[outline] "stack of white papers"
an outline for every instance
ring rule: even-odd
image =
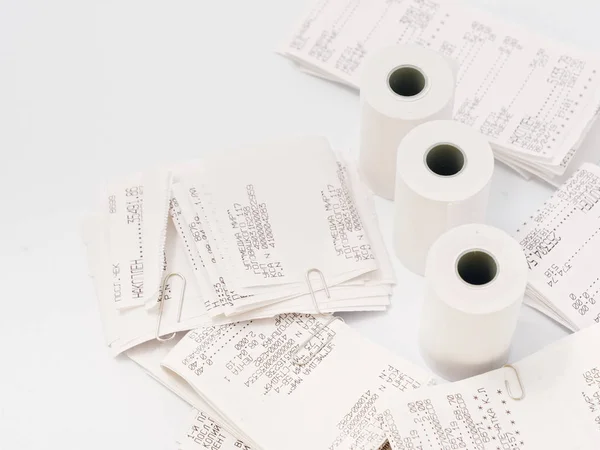
[[[198,329],[190,332],[168,353],[162,364],[171,378],[173,372],[189,383],[198,396],[209,408],[209,418],[201,417],[199,422],[208,423],[203,430],[212,429],[215,436],[221,429],[231,433],[231,438],[225,432],[220,439],[239,439],[254,450],[359,449],[380,449],[387,440],[376,415],[383,400],[394,393],[415,389],[432,381],[431,375],[367,341],[344,323],[329,316],[287,314],[273,318]],[[190,444],[200,439],[197,418],[192,420],[184,437],[179,440],[180,449],[195,448]]]
[[[272,318],[197,329],[166,342],[147,342],[129,350],[126,354],[152,377],[191,405],[193,409],[177,442],[178,450],[191,450],[203,448],[238,449],[295,449],[318,448],[388,450],[385,434],[376,416],[383,400],[395,394],[434,384],[437,380],[429,373],[368,342],[343,323],[328,316],[287,314]],[[297,424],[302,424],[300,433]]]
[[[354,170],[332,151],[327,141],[321,138],[304,138],[268,144],[189,165],[178,171],[173,188],[172,216],[203,294],[205,306],[211,315],[235,316],[239,320],[272,316],[287,312],[314,313],[345,311],[383,310],[388,305],[394,274],[380,234],[371,199]]]
[[[490,140],[496,157],[524,176],[534,175],[556,185],[561,183],[584,138],[597,116],[600,103],[600,59],[541,37],[450,0],[359,1],[343,0],[319,0],[303,16],[280,48],[280,52],[297,63],[304,71],[356,88],[360,87],[360,75],[364,60],[370,52],[381,47],[404,43],[415,43],[439,52],[449,58],[458,67],[454,119],[474,127]],[[584,161],[598,160],[594,155],[586,155]]]
[[[211,322],[202,305],[202,299],[195,284],[181,280],[194,280],[185,253],[176,240],[177,234],[172,224],[167,227],[164,248],[160,248],[158,238],[155,244],[155,256],[160,255],[161,271],[181,274],[182,279],[172,277],[165,286],[164,293],[160,292],[162,274],[157,279],[149,296],[155,300],[145,305],[141,300],[150,287],[144,280],[146,264],[151,252],[140,251],[133,259],[118,259],[121,252],[121,241],[111,240],[110,214],[93,214],[86,218],[83,227],[84,240],[87,247],[90,274],[94,281],[106,343],[114,354],[119,354],[143,342],[154,339],[159,335],[167,336],[174,332],[190,329]],[[134,307],[130,302],[133,298],[138,305]],[[136,221],[130,225],[139,229]],[[127,308],[121,307],[122,302],[128,304]],[[140,209],[139,217],[143,217]],[[134,235],[132,239],[140,239]],[[163,301],[158,305],[159,298]]]
[[[600,169],[597,165],[586,163],[545,202],[517,231],[515,237],[523,247],[530,268],[526,302],[573,331],[595,324],[600,324],[600,273],[598,273],[598,257],[600,249]]]
[[[395,278],[379,229],[371,196],[360,180],[355,169],[334,152],[324,138],[302,138],[274,142],[180,165],[168,170],[137,174],[122,182],[111,184],[100,211],[87,218],[84,228],[84,239],[88,248],[90,271],[95,283],[107,343],[116,355],[149,340],[171,338],[173,333],[198,327],[271,317],[285,313],[328,313],[344,311],[380,311],[386,308]]]

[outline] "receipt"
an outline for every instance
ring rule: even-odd
[[[108,188],[108,209],[86,220],[85,238],[90,266],[101,310],[107,344],[116,355],[154,338],[176,332],[198,327],[267,318],[290,312],[318,314],[351,311],[383,311],[387,308],[395,277],[378,225],[371,196],[362,184],[355,168],[334,152],[325,138],[309,137],[277,141],[242,150],[222,153],[215,157],[158,170],[134,174]],[[162,292],[162,280],[167,280],[166,289]]]
[[[153,341],[147,342],[127,351],[127,356],[135,362],[150,376],[175,394],[194,407],[191,416],[178,440],[179,450],[190,450],[204,448],[219,450],[245,450],[249,449],[235,434],[222,418],[218,417],[216,412],[182,379],[160,365],[161,361],[178,342],[182,336],[176,336],[173,340],[164,342]]]
[[[417,449],[432,450],[457,448],[489,450],[504,449],[518,450],[533,449],[569,449],[596,450],[600,441],[600,354],[597,350],[600,343],[600,326],[594,326],[570,336],[515,364],[467,380],[406,393],[387,400],[387,407],[383,409],[380,418],[393,450]]]
[[[207,221],[196,186],[185,187],[180,183],[175,183],[172,187],[172,203],[173,207],[171,212],[177,225],[179,235],[184,242],[187,249],[191,264],[196,268],[199,283],[204,286],[205,300],[205,305],[210,314],[214,316],[234,308],[235,304],[244,297],[239,295],[228,287],[224,270],[224,258],[219,249],[219,245],[211,229],[206,226]]]
[[[172,186],[172,196],[170,212],[177,230],[180,239],[185,247],[190,263],[193,268],[196,279],[202,290],[205,309],[213,316],[221,314],[225,306],[233,304],[233,295],[229,291],[223,277],[218,274],[217,261],[208,240],[207,234],[203,226],[199,215],[193,211],[183,187],[178,182]]]
[[[355,204],[345,184],[345,177],[338,169],[335,157],[326,140],[321,138],[307,138],[265,144],[257,148],[228,154],[205,162],[193,179],[201,182],[200,193],[207,218],[214,233],[220,233],[218,240],[228,258],[228,281],[241,294],[257,293],[253,288],[296,284],[305,289],[304,277],[308,269],[319,268],[331,286],[376,269],[377,265],[367,237],[358,222]]]
[[[479,11],[449,0],[362,1],[356,0],[318,0],[301,19],[281,49],[282,53],[320,75],[358,88],[365,59],[372,50],[394,44],[415,43],[436,51],[453,60],[458,66],[454,119],[473,127],[486,136],[502,159],[515,161],[528,172],[534,169],[552,176],[562,174],[596,116],[600,100],[600,59],[538,36]]]
[[[525,253],[529,267],[528,289],[532,297],[542,304],[541,310],[550,309],[550,316],[557,315],[574,331],[600,322],[600,278],[595,268],[597,264],[597,256],[600,252],[600,208],[598,204],[600,197],[600,168],[593,164],[586,163],[567,181],[517,230],[515,237],[520,243]]]
[[[249,446],[233,436],[225,430],[216,422],[212,418],[202,411],[193,409],[184,431],[178,440],[178,450],[199,450],[203,449],[218,450],[251,450]]]
[[[113,257],[114,287],[113,298],[116,309],[124,309],[143,305],[148,302],[155,303],[158,297],[163,273],[164,252],[170,195],[170,172],[158,171],[139,173],[129,176],[126,180],[109,186],[107,200],[108,212],[109,240]]]
[[[430,380],[430,374],[370,343],[345,324],[327,317],[287,314],[272,319],[242,322],[219,327],[200,328],[187,334],[163,361],[163,365],[183,378],[224,417],[242,429],[244,441],[253,447],[266,450],[319,448],[346,449],[354,448],[377,449],[383,445],[385,438],[376,418],[378,402],[389,393],[416,389]],[[298,424],[310,432],[298,433]]]
[[[216,411],[197,394],[190,385],[177,375],[161,366],[161,362],[173,348],[182,339],[182,334],[169,341],[162,342],[156,341],[149,341],[135,347],[127,351],[127,356],[142,368],[147,374],[176,395],[198,410],[210,417],[213,422],[218,423],[223,432],[233,436],[237,436],[241,433],[236,428],[234,424],[230,424]]]
[[[297,288],[291,288],[286,296],[280,291],[240,297],[235,291],[230,290],[219,265],[223,263],[212,241],[210,230],[204,226],[201,203],[198,197],[196,187],[185,188],[178,182],[171,187],[173,196],[171,213],[179,234],[187,251],[190,263],[193,267],[204,298],[204,303],[211,316],[215,317],[222,313],[235,317],[235,321],[265,318],[288,312],[312,313],[316,311],[312,297],[307,294],[297,294]],[[386,310],[391,292],[391,284],[395,281],[388,255],[378,230],[372,204],[364,206],[366,230],[368,226],[374,243],[373,250],[381,263],[377,271],[365,275],[363,279],[357,278],[330,288],[330,297],[317,293],[320,312]],[[361,203],[367,201],[363,198],[359,198]]]
[[[172,187],[172,206],[171,213],[194,270],[210,315],[243,316],[245,320],[288,312],[328,312],[352,310],[383,310],[389,303],[390,286],[396,281],[379,229],[371,198],[364,188],[354,168],[345,161],[343,156],[332,152],[327,141],[321,138],[304,138],[266,144],[247,150],[224,154],[216,159],[194,163],[175,171],[175,182]],[[323,273],[330,295],[322,292],[325,287],[316,274],[310,281],[317,295],[313,300],[306,278],[307,272],[316,267]],[[315,165],[320,168],[308,182],[300,174],[301,167],[296,160],[307,166]],[[235,190],[250,202],[245,205],[235,201],[235,195],[223,193]],[[276,276],[269,272],[273,267],[291,267]],[[259,187],[267,195],[260,202],[254,193]],[[235,158],[239,173],[228,167]],[[227,176],[215,177],[214,173],[227,173]],[[259,309],[254,316],[247,313]],[[264,261],[256,266],[253,261]]]
[[[88,261],[98,300],[107,344],[114,354],[119,354],[143,342],[154,339],[156,336],[160,309],[156,308],[151,310],[141,307],[123,309],[119,310],[114,308],[115,280],[118,275],[114,269],[112,250],[108,244],[108,219],[102,215],[93,215],[85,219],[83,233],[88,252]],[[186,280],[185,289],[181,280],[173,278],[168,282],[161,298],[163,302],[160,335],[187,330],[212,322],[204,308],[195,281],[183,250],[175,239],[176,232],[171,224],[167,228],[166,269],[168,273],[176,272]]]

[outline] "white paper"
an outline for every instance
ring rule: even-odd
[[[320,269],[332,285],[351,278],[345,274],[359,275],[376,268],[368,243],[360,242],[360,233],[339,229],[335,208],[353,208],[337,197],[340,186],[335,159],[326,140],[309,138],[302,140],[292,140],[274,144],[270,147],[262,146],[259,150],[264,159],[258,161],[252,149],[235,155],[235,165],[225,172],[225,166],[232,166],[233,154],[214,164],[207,163],[200,175],[212,202],[212,219],[220,227],[224,244],[238,250],[238,257],[230,259],[235,283],[243,287],[271,285],[303,281],[306,270],[315,267]],[[266,160],[277,170],[269,170],[262,160]],[[339,202],[332,202],[335,195]],[[332,238],[332,227],[336,234]]]
[[[432,450],[457,448],[486,450],[507,449],[515,450],[540,449],[596,450],[600,441],[600,354],[597,350],[600,343],[600,326],[594,326],[563,339],[509,367],[502,368],[467,380],[406,393],[390,401],[381,416],[393,450],[415,449]]]
[[[240,435],[234,424],[229,424],[226,419],[222,418],[216,411],[197,394],[187,382],[177,375],[161,366],[161,362],[181,339],[184,335],[180,334],[173,339],[165,342],[153,341],[146,342],[135,347],[127,351],[127,356],[137,364],[150,376],[165,387],[199,411],[209,416],[213,422],[218,422],[218,426],[229,435],[234,436]]]
[[[192,209],[185,188],[176,182],[172,187],[171,214],[180,238],[184,245],[191,265],[194,271],[195,276],[203,294],[205,307],[211,316],[222,314],[226,306],[232,306],[237,296],[229,290],[223,276],[219,274],[217,266],[217,257],[208,241],[208,237],[199,213]]]
[[[575,330],[594,324],[600,323],[600,282],[596,268],[598,255],[600,251],[600,216],[597,204],[600,199],[600,168],[593,164],[586,163],[557,191],[517,230],[516,237],[524,250],[529,266],[529,289],[534,293],[533,297],[543,302],[547,307],[554,310]]]
[[[155,171],[133,174],[124,181],[109,186],[107,202],[108,211],[109,237],[114,264],[115,276],[114,302],[117,309],[122,309],[140,306],[148,302],[156,303],[163,274],[164,250],[167,226],[170,179],[170,172],[155,170]]]
[[[107,217],[100,215],[86,217],[83,233],[88,253],[88,260],[98,299],[107,344],[116,355],[146,341],[154,339],[156,335],[160,308],[149,310],[140,307],[118,310],[114,308],[115,279],[118,275],[114,269],[109,247]],[[176,233],[172,226],[169,226],[166,252],[168,273],[174,272],[182,275],[186,280],[183,302],[181,298],[183,286],[181,280],[174,278],[167,283],[165,295],[161,297],[164,302],[160,330],[160,336],[174,332],[186,330],[211,322],[202,305],[202,301],[184,253],[175,239]]]
[[[205,297],[205,304],[212,316],[224,313],[236,317],[236,320],[242,320],[241,315],[249,319],[247,312],[253,311],[252,318],[268,317],[287,312],[295,312],[310,313],[316,310],[312,297],[308,294],[298,294],[298,288],[291,287],[286,294],[279,289],[273,293],[267,292],[249,297],[237,295],[235,291],[229,289],[226,281],[219,271],[219,265],[211,244],[209,234],[203,226],[198,209],[194,209],[190,202],[198,203],[196,187],[192,187],[187,191],[177,182],[173,187],[174,198],[172,211],[180,236],[184,240],[191,263],[196,270],[197,279],[208,291]],[[390,285],[394,281],[392,268],[374,218],[372,215],[364,221],[371,230],[367,235],[375,237],[373,251],[381,260],[381,270],[365,275],[364,280],[358,281],[360,277],[330,288],[330,298],[326,297],[323,292],[316,293],[320,312],[330,312],[348,310],[380,310],[380,306],[389,305]],[[207,259],[209,264],[203,264]],[[367,211],[372,212],[367,206]]]
[[[202,411],[193,409],[189,418],[184,431],[178,440],[178,450],[199,450],[203,449],[218,450],[251,450],[249,446],[233,436],[221,427],[219,423],[215,422],[212,418]]]
[[[238,425],[245,434],[244,440],[252,446],[264,450],[322,448],[345,449],[354,448],[377,449],[383,444],[383,434],[375,419],[377,402],[389,392],[416,388],[428,382],[430,377],[426,372],[370,343],[353,330],[337,320],[323,328],[330,318],[290,314],[267,320],[243,322],[222,327],[213,327],[192,331],[172,350],[162,364],[186,379],[197,392],[232,422]],[[307,364],[301,367],[292,362],[298,349],[298,361]],[[311,338],[305,347],[298,348],[307,338]],[[300,424],[302,429],[311,432],[298,432]]]
[[[305,278],[309,270],[317,269],[323,273],[328,287],[332,289],[342,285],[389,285],[394,279],[371,207],[367,205],[359,186],[354,186],[346,167],[331,150],[327,141],[321,138],[304,138],[270,143],[244,151],[233,152],[179,171],[173,191],[178,207],[178,230],[185,241],[194,243],[197,248],[189,253],[192,264],[202,265],[207,270],[196,273],[209,281],[208,285],[221,286],[225,295],[216,295],[218,302],[211,306],[210,313],[232,315],[274,303],[293,299],[303,305],[302,311],[314,303]],[[316,292],[325,288],[317,275],[311,282]],[[386,295],[382,290],[366,291],[361,293],[365,297]],[[382,265],[375,258],[375,252],[382,257]],[[312,177],[306,177],[303,171],[310,171]],[[332,301],[341,296],[332,293]],[[369,240],[374,234],[374,246]],[[215,176],[225,172],[228,176]],[[351,298],[358,296],[358,289]],[[201,264],[195,261],[210,261]]]
[[[542,37],[451,0],[362,1],[358,0],[318,0],[301,19],[281,49],[286,56],[333,80],[358,88],[365,59],[373,50],[393,44],[415,43],[436,51],[456,61],[459,66],[455,98],[454,119],[473,127],[487,137],[496,151],[505,151],[523,160],[552,167],[557,174],[565,170],[560,163],[579,145],[581,138],[595,118],[600,100],[600,63],[598,58]]]

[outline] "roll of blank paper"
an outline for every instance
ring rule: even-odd
[[[443,120],[420,125],[407,134],[398,148],[395,205],[394,244],[396,255],[407,268],[418,274],[424,274],[426,256],[430,246],[446,230],[463,224],[484,222],[494,162],[492,150],[485,138],[469,127],[458,122]]]
[[[455,81],[454,71],[449,61],[440,54],[415,45],[400,45],[386,48],[370,55],[364,64],[360,88],[361,108],[360,169],[374,193],[388,199],[393,199],[395,188],[396,153],[400,141],[411,129],[420,124],[435,119],[450,119],[452,115]]]
[[[452,229],[441,236],[432,246],[428,256],[425,279],[426,291],[420,326],[420,343],[422,356],[432,369],[445,379],[453,381],[477,375],[500,367],[506,363],[512,337],[514,333],[527,282],[528,267],[522,250],[517,242],[502,230],[480,224],[469,224]]]

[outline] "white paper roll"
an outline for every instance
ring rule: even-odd
[[[463,224],[484,222],[494,164],[494,157],[490,146],[483,136],[465,125],[455,121],[443,120],[420,125],[407,134],[398,148],[395,205],[394,242],[396,255],[409,270],[422,275],[425,269],[425,262],[430,245],[446,230]]]
[[[395,188],[396,153],[400,141],[411,129],[420,124],[435,119],[450,119],[452,114],[455,80],[454,71],[449,61],[440,54],[416,45],[401,45],[383,49],[370,55],[364,64],[360,87],[361,106],[360,169],[374,193],[388,199],[393,199]]]
[[[512,337],[514,333],[527,282],[528,267],[521,246],[506,233],[496,228],[480,224],[470,224],[452,229],[441,236],[432,246],[428,256],[425,279],[426,291],[420,326],[420,343],[422,356],[434,371],[447,380],[453,381],[477,375],[500,367],[506,363]]]

